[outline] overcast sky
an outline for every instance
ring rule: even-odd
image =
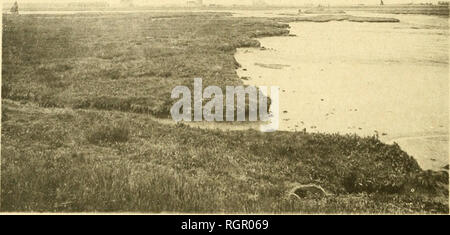
[[[266,3],[276,5],[302,5],[306,3],[321,4],[325,5],[329,4],[333,5],[346,4],[379,4],[380,0],[265,0]],[[182,4],[186,3],[186,0],[133,0],[138,5],[152,5],[175,4]],[[251,4],[253,0],[203,0],[205,4],[221,4],[225,5],[236,4]],[[431,2],[435,3],[439,0],[382,0],[387,4],[410,3],[414,3]],[[119,2],[121,0],[57,0],[57,2],[100,2],[98,1],[108,2],[112,4]],[[18,0],[19,4],[21,3],[40,2],[56,2],[56,0]],[[7,0],[5,2],[15,1],[13,0]]]

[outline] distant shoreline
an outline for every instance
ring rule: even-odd
[[[146,12],[163,11],[177,11],[186,12],[195,11],[199,12],[206,11],[229,11],[240,10],[257,11],[299,9],[306,10],[311,9],[315,9],[316,5],[280,6],[248,6],[244,5],[228,6],[222,6],[218,5],[212,6],[195,7],[179,6],[147,6],[125,7],[118,7],[114,6],[108,7],[68,7],[64,4],[54,4],[51,6],[43,6],[36,4],[21,4],[18,11],[22,14],[42,14],[54,12],[65,13],[69,12],[84,13],[97,13],[101,12],[110,13]],[[417,14],[430,15],[449,16],[449,6],[447,5],[404,4],[381,5],[343,5],[327,6],[323,8],[328,9],[350,11],[365,11],[375,13],[398,14]],[[3,13],[8,13],[11,4],[3,3]]]

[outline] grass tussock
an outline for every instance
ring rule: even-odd
[[[89,142],[89,143],[93,144],[108,143],[120,143],[127,142],[129,138],[130,134],[130,130],[123,124],[118,125],[108,126],[102,125],[94,127],[93,128],[87,135],[86,137]]]

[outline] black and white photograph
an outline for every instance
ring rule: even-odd
[[[1,127],[0,214],[137,214],[160,215],[396,215],[449,214],[449,0],[11,0],[3,0],[1,4]],[[178,225],[181,229],[213,231],[217,226],[264,229],[271,225],[268,220],[248,221],[239,224],[196,222],[190,219]]]

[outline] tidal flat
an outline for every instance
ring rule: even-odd
[[[246,84],[265,86],[276,85],[281,87],[281,129],[295,131],[306,129],[311,132],[344,133],[355,133],[361,136],[379,135],[381,140],[387,143],[397,142],[403,149],[417,160],[422,168],[440,171],[448,164],[449,158],[448,142],[449,118],[448,106],[449,94],[448,40],[449,32],[448,18],[428,15],[399,15],[359,12],[353,13],[362,17],[384,19],[396,17],[396,22],[363,23],[359,22],[327,21],[297,21],[290,23],[290,32],[297,37],[270,37],[258,39],[265,50],[243,48],[238,50],[236,57],[242,68],[238,70],[238,75],[247,77]],[[285,68],[272,69],[259,64],[283,63]]]

